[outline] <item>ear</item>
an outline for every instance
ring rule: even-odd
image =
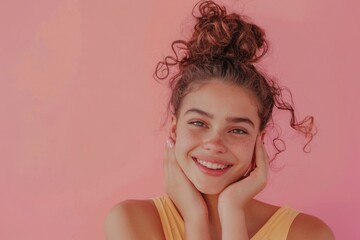
[[[175,143],[176,141],[176,133],[177,119],[175,115],[173,113],[171,116],[170,131],[170,136]]]

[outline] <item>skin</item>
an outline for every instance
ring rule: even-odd
[[[253,199],[266,186],[268,170],[268,156],[261,140],[264,135],[259,129],[260,121],[257,114],[258,108],[256,98],[253,93],[243,88],[226,84],[217,79],[212,79],[205,84],[193,90],[184,97],[178,115],[172,115],[170,137],[167,142],[164,161],[165,190],[172,200],[183,218],[185,225],[185,236],[186,240],[195,239],[250,239],[279,208]],[[161,222],[155,206],[152,200],[128,200],[117,205],[109,213],[105,222],[105,231],[108,240],[123,239],[165,239],[162,230]],[[312,216],[301,213],[295,219],[289,231],[288,239],[335,239],[330,229],[320,220]],[[221,160],[231,166],[222,176],[211,176],[202,172],[192,157]],[[250,176],[242,177],[251,170]]]
[[[171,136],[174,140],[174,155],[183,173],[182,180],[187,183],[180,192],[178,187],[166,187],[169,195],[179,209],[185,221],[190,223],[188,227],[192,227],[199,223],[205,224],[208,219],[208,229],[204,226],[196,227],[190,231],[186,231],[188,238],[194,237],[194,232],[198,229],[204,229],[199,236],[209,233],[208,240],[212,235],[216,239],[249,239],[245,219],[245,209],[247,202],[265,187],[268,169],[268,157],[262,144],[259,129],[260,121],[257,113],[258,109],[255,96],[249,91],[240,87],[228,85],[216,80],[212,81],[189,93],[183,100],[178,116],[172,116],[172,123]],[[211,159],[224,162],[230,166],[225,174],[218,176],[210,176],[201,172],[193,159],[195,157],[201,159]],[[253,159],[258,167],[253,170],[250,176],[240,181],[239,180],[251,167]],[[195,201],[199,204],[191,204]],[[169,178],[167,182],[173,181]]]

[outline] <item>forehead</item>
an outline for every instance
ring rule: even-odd
[[[184,114],[189,108],[198,108],[209,113],[213,114],[215,118],[225,118],[229,116],[244,117],[249,117],[255,122],[259,123],[257,100],[255,95],[249,90],[242,87],[222,82],[216,79],[195,87],[183,98],[180,110],[180,115]]]

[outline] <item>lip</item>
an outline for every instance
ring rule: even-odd
[[[193,160],[196,165],[197,165],[201,172],[202,172],[208,175],[213,176],[220,176],[226,173],[232,166],[232,164],[225,163],[224,161],[214,160],[215,159],[209,160],[203,158],[199,158],[199,159],[213,163],[215,163],[225,165],[230,165],[223,169],[219,169],[217,170],[208,168],[204,166],[197,162],[197,158],[196,157],[192,157]]]

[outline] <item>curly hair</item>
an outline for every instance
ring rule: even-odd
[[[230,84],[245,88],[253,92],[258,100],[258,115],[260,119],[260,131],[264,130],[272,120],[273,108],[287,111],[291,114],[290,123],[291,128],[303,134],[307,140],[302,150],[307,151],[307,147],[315,135],[314,118],[309,115],[299,122],[296,118],[291,92],[286,88],[280,87],[275,80],[265,76],[255,65],[268,51],[268,43],[265,38],[265,31],[258,26],[248,21],[245,17],[235,13],[227,14],[226,8],[211,1],[200,1],[193,9],[192,14],[196,20],[193,33],[189,40],[175,40],[171,44],[173,55],[167,56],[157,64],[154,76],[157,80],[169,80],[168,84],[172,92],[168,107],[168,113],[171,112],[177,116],[183,99],[192,89],[195,84],[204,84],[210,80],[215,78]],[[272,160],[287,147],[279,134],[271,140],[276,151]],[[286,101],[284,97],[284,92],[289,93],[290,100]],[[176,68],[176,73],[170,76],[171,68]],[[198,5],[198,11],[197,15],[195,10]]]

